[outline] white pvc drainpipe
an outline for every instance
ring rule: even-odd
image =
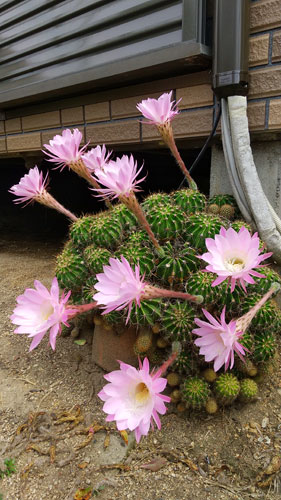
[[[268,249],[273,252],[274,260],[281,265],[281,222],[265,195],[257,173],[251,149],[247,115],[247,102],[246,97],[240,96],[231,96],[226,100],[222,98],[222,136],[224,153],[227,167],[233,191],[239,207],[243,215],[247,222],[255,224],[261,238],[266,244]]]

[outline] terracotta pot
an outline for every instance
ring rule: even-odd
[[[115,370],[119,368],[119,364],[117,360],[120,360],[131,365],[136,366],[138,365],[138,361],[133,349],[137,335],[135,327],[120,328],[120,333],[117,334],[114,330],[105,329],[103,324],[96,324],[95,326],[92,347],[92,360],[100,367],[107,371]]]

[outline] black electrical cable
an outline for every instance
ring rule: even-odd
[[[204,154],[209,144],[209,143],[213,137],[217,128],[221,115],[222,110],[221,107],[221,102],[219,101],[218,107],[218,111],[210,134],[198,155],[189,169],[188,169],[190,174],[192,171],[196,166]],[[185,181],[185,177],[179,187],[181,187]]]

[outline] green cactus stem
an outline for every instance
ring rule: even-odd
[[[67,290],[75,290],[81,287],[86,279],[89,273],[88,269],[83,258],[78,252],[74,250],[70,251],[70,245],[68,245],[61,254],[57,256],[55,273],[61,288],[65,288]]]
[[[209,304],[216,303],[217,300],[222,298],[218,293],[218,286],[212,287],[213,282],[217,276],[211,272],[198,271],[190,276],[186,283],[186,290],[190,293],[196,295],[202,295],[204,299],[204,303]]]
[[[196,214],[189,216],[186,222],[185,227],[185,232],[186,238],[190,241],[192,246],[199,250],[204,251],[206,250],[205,241],[206,238],[214,238],[215,235],[219,233],[222,226],[226,228],[226,222],[221,218],[217,216],[211,214],[201,213],[196,213]]]
[[[169,194],[165,193],[157,192],[159,193],[154,193],[147,196],[143,202],[141,204],[142,208],[145,212],[150,211],[150,210],[155,208],[159,210],[161,204],[162,205],[171,204],[171,198]]]
[[[90,271],[94,274],[101,273],[103,270],[103,266],[108,264],[109,260],[112,255],[112,253],[106,249],[98,247],[94,244],[85,247],[83,254],[84,259]]]
[[[215,382],[215,390],[218,401],[223,405],[228,405],[232,404],[235,399],[237,398],[240,391],[240,386],[239,381],[236,376],[230,373],[224,373],[226,374],[221,374]]]
[[[182,397],[183,401],[185,402],[187,406],[193,409],[200,409],[204,407],[207,401],[209,396],[209,392],[210,392],[208,383],[204,380],[198,377],[190,377],[185,380],[183,385],[181,389]]]
[[[186,219],[185,214],[176,207],[172,203],[168,204],[161,205],[161,209],[158,207],[151,208],[146,210],[147,219],[151,227],[154,234],[161,240],[165,240],[174,239],[183,231]]]
[[[140,303],[140,307],[134,304],[131,311],[130,318],[130,323],[136,325],[144,325],[142,326],[150,325],[154,325],[160,319],[161,315],[161,300],[157,299],[151,299],[149,300],[142,300]]]
[[[246,378],[240,381],[240,388],[239,399],[243,402],[248,403],[253,401],[257,399],[258,393],[258,387],[257,383],[253,380],[248,378]]]
[[[181,282],[185,280],[190,273],[196,271],[200,265],[200,260],[196,256],[196,251],[188,245],[188,243],[181,244],[176,242],[173,246],[169,241],[162,248],[164,257],[159,259],[159,262],[156,269],[157,276],[170,284]]]
[[[277,345],[276,340],[274,334],[270,332],[264,333],[260,332],[255,335],[255,343],[253,355],[255,360],[258,361],[263,362],[273,358],[275,354]]]
[[[191,332],[194,327],[195,310],[186,302],[172,302],[163,309],[162,316],[162,323],[165,335],[169,340],[174,341],[178,340],[184,342],[190,339]]]
[[[206,204],[206,198],[204,194],[198,191],[191,189],[181,189],[172,193],[171,197],[176,205],[180,207],[185,213],[189,214],[193,214],[196,212],[201,212],[205,210]]]
[[[115,254],[119,259],[122,254],[126,258],[132,267],[135,268],[135,265],[139,265],[141,275],[145,274],[148,279],[155,266],[155,257],[153,252],[150,248],[142,246],[138,244],[133,245],[132,243],[128,242],[125,244],[120,246]]]

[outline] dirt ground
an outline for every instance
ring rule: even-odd
[[[105,425],[102,404],[96,396],[103,384],[103,371],[91,362],[90,335],[83,346],[76,345],[72,337],[59,337],[54,354],[47,344],[47,337],[32,354],[28,352],[30,341],[26,335],[15,335],[9,317],[15,305],[17,296],[37,278],[49,287],[54,271],[54,260],[62,242],[46,243],[35,238],[22,241],[12,237],[1,238],[0,250],[0,322],[1,326],[0,373],[0,469],[4,459],[15,458],[16,472],[0,480],[0,492],[5,500],[72,500],[77,497],[82,500],[90,498],[86,491],[78,497],[77,490],[86,488],[101,500],[125,499],[142,500],[218,500],[276,499],[281,497],[280,457],[281,453],[281,388],[280,365],[274,375],[261,389],[258,401],[248,406],[237,405],[211,416],[203,413],[187,413],[179,416],[172,406],[162,419],[163,429],[152,433],[133,449],[129,450],[113,426],[99,430],[98,425]],[[155,471],[141,467],[156,459]]]

